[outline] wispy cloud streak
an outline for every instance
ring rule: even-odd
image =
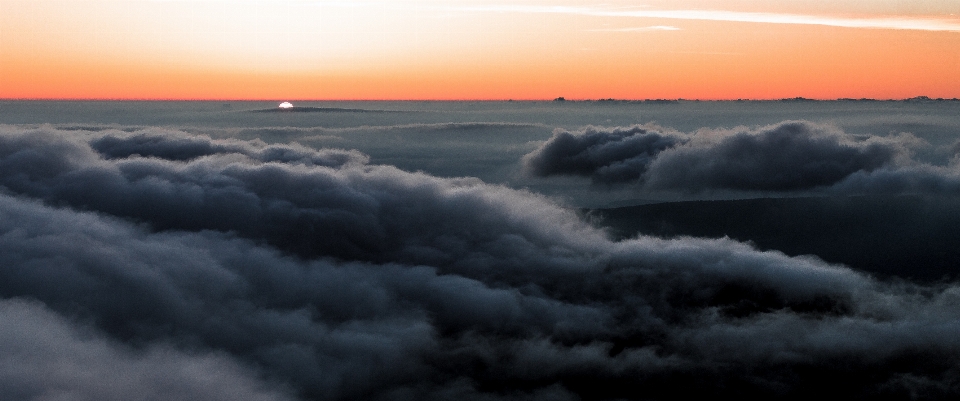
[[[864,18],[795,14],[727,11],[717,10],[648,10],[552,6],[493,5],[491,6],[475,6],[458,8],[464,11],[487,12],[536,13],[571,14],[604,17],[662,18],[667,19],[716,21],[827,26],[851,28],[909,30],[948,32],[960,32],[960,19],[929,18],[877,17]]]
[[[681,29],[673,26],[664,26],[659,26],[632,27],[620,28],[598,29],[591,29],[586,31],[593,32],[640,32],[663,31],[676,31]]]

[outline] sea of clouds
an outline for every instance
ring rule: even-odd
[[[949,399],[960,395],[960,286],[951,282],[927,284],[882,279],[810,256],[791,257],[728,239],[631,237],[620,241],[543,195],[469,178],[443,177],[376,163],[359,151],[206,136],[170,127],[102,128],[0,125],[0,394],[11,400],[190,399],[277,400],[515,399],[520,400],[671,399],[690,396],[733,396],[743,399],[808,398],[824,394],[853,399],[902,398]],[[722,189],[780,192],[811,189],[858,192],[957,191],[957,164],[933,165],[911,157],[924,142],[911,135],[864,136],[819,123],[788,121],[772,125],[688,133],[652,126],[559,130],[517,162],[531,176],[581,175],[601,185],[623,185],[692,192]]]

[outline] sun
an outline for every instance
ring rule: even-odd
[[[295,107],[289,102],[284,102],[280,104],[279,105],[278,107],[282,109],[289,109]]]

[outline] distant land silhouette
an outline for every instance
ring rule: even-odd
[[[801,97],[774,99],[751,99],[745,98],[737,99],[715,100],[689,99],[680,98],[674,99],[618,99],[612,98],[576,100],[572,100],[561,97],[554,99],[554,101],[590,102],[603,103],[652,103],[656,104],[663,103],[696,102],[908,102],[912,103],[927,102],[960,102],[960,98],[931,98],[927,96],[917,96],[912,98],[898,99],[848,98],[826,99],[813,99]]]

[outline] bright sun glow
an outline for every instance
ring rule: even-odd
[[[290,102],[282,102],[278,107],[282,109],[288,109],[294,107]]]

